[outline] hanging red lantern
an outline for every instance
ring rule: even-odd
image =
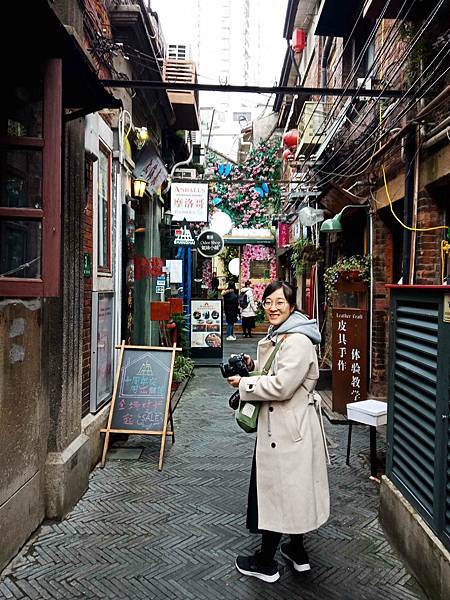
[[[288,161],[293,159],[295,157],[289,148],[287,148],[283,151],[283,155],[282,153],[283,160]]]
[[[306,34],[304,30],[302,29],[294,29],[293,33],[292,42],[292,47],[294,52],[301,52],[306,46]]]
[[[298,142],[298,130],[296,129],[292,129],[284,134],[283,137],[283,144],[289,148],[295,146],[297,146]]]

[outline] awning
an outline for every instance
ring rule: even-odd
[[[355,22],[357,11],[363,4],[363,0],[346,0],[342,3],[335,0],[323,0],[320,11],[319,19],[316,26],[315,35],[339,37],[348,37]]]
[[[333,216],[339,213],[345,206],[354,204],[363,205],[367,204],[366,200],[352,194],[341,187],[331,182],[324,190],[317,200],[319,205],[326,210]],[[353,209],[349,208],[344,214],[350,216],[354,211],[358,211],[358,208]]]
[[[14,0],[14,2],[1,3],[0,50],[5,58],[4,75],[13,80],[21,70],[26,73],[27,69],[33,68],[33,61],[39,61],[46,58],[63,58],[63,83],[62,87],[63,107],[75,109],[79,116],[105,108],[119,108],[122,103],[106,90],[100,82],[95,69],[74,29],[63,24],[50,4],[47,0]]]

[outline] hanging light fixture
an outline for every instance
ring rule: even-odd
[[[146,190],[147,184],[146,180],[140,179],[137,179],[133,180],[133,194],[135,198],[141,198],[143,197]]]
[[[342,213],[348,208],[362,208],[367,209],[370,207],[367,205],[346,205],[340,212],[333,217],[329,219],[324,220],[320,228],[320,232],[329,233],[342,232],[343,230],[341,219],[342,217]]]

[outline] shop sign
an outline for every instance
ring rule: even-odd
[[[197,248],[199,253],[204,257],[211,258],[219,254],[222,250],[224,246],[224,241],[222,236],[216,232],[211,230],[206,230],[199,235],[197,239]]]
[[[332,354],[333,358],[332,371],[332,384],[333,410],[342,414],[346,414],[346,405],[351,402],[365,400],[367,396],[367,310],[363,309],[343,308],[334,308],[332,316]]]
[[[190,230],[186,226],[181,228],[175,230],[174,246],[182,246],[195,247],[196,243],[192,235]]]
[[[191,354],[194,359],[209,358],[221,359],[223,355],[222,334],[222,300],[191,300],[191,307],[190,338]]]
[[[208,218],[208,183],[179,183],[173,182],[171,188],[171,211],[173,215],[173,221],[202,222],[207,222]]]
[[[157,192],[161,186],[163,182],[167,179],[168,173],[162,160],[155,149],[151,144],[144,147],[141,151],[137,159],[135,168],[133,172],[133,179],[141,179],[147,182],[148,189],[152,192]]]
[[[91,255],[88,253],[84,253],[84,266],[83,275],[86,279],[91,277]]]

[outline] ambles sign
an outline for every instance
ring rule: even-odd
[[[173,215],[173,221],[183,221],[184,219],[188,222],[207,222],[208,218],[208,183],[172,183],[171,190],[171,211]]]

